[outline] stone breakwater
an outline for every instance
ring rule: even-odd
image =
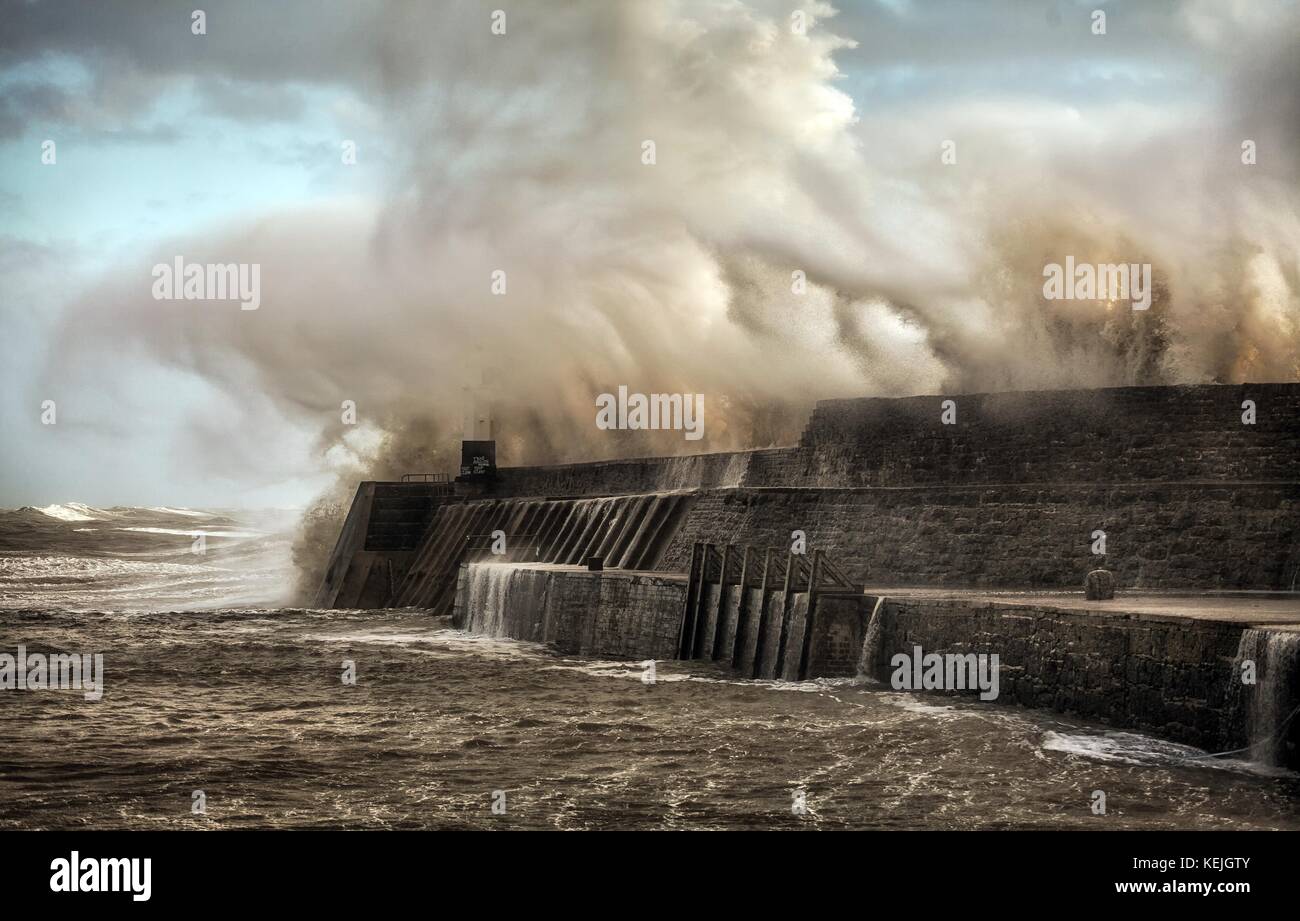
[[[1286,631],[1300,613],[1272,620],[1180,616],[1176,607],[1158,616],[1128,606],[1135,592],[1284,592],[1300,585],[1300,384],[1248,384],[833,400],[817,404],[798,445],[752,451],[503,469],[495,479],[431,486],[413,483],[363,483],[316,600],[319,607],[411,607],[456,616],[472,630],[545,642],[574,653],[644,659],[702,655],[757,677],[793,677],[809,668],[805,630],[820,653],[813,675],[843,674],[861,658],[865,676],[879,677],[879,658],[894,652],[997,653],[1004,669],[1003,700],[1060,710],[1219,751],[1259,745],[1274,725],[1273,758],[1294,764],[1296,662]],[[697,543],[788,553],[796,536],[841,572],[839,584],[944,591],[946,599],[884,590],[849,601],[830,656],[813,612],[796,598],[752,600],[745,582],[723,605],[708,593],[689,615],[691,641],[681,642],[684,581]],[[1118,596],[1103,609],[1082,609],[1085,574],[1099,568],[1114,573]],[[468,565],[486,558],[483,540],[502,534],[519,568],[491,577]],[[1029,594],[1019,606],[974,597],[1011,589]],[[1240,683],[1239,668],[1256,664],[1269,690]],[[1032,593],[1079,591],[1079,597],[1053,606]],[[596,576],[576,569],[590,556],[601,557],[607,572]],[[778,633],[762,633],[769,650],[745,632],[770,619]],[[784,652],[803,647],[794,672]]]
[[[1300,766],[1300,734],[1296,719],[1283,726],[1288,714],[1300,704],[1300,660],[1284,652],[1300,641],[1300,635],[1286,630],[1257,629],[1224,621],[1117,611],[1073,610],[1064,605],[994,602],[968,598],[902,599],[887,599],[881,609],[878,640],[864,652],[864,672],[877,680],[888,680],[890,655],[920,644],[927,652],[1000,655],[1000,701],[1034,708],[1055,710],[1116,727],[1141,731],[1214,752],[1245,749],[1260,761]],[[1255,663],[1254,683],[1243,682],[1243,664]]]
[[[502,469],[496,494],[520,496],[614,495],[670,488],[765,487],[877,487],[1087,483],[1216,482],[1300,482],[1300,384],[1161,386],[829,400],[818,402],[797,446],[752,451],[634,459]],[[955,406],[955,421],[942,423],[943,403],[950,399]],[[1248,400],[1253,407],[1253,422],[1243,423]]]
[[[869,594],[819,596],[808,678],[853,676],[888,682],[893,656],[921,647],[927,654],[998,657],[998,703],[1051,710],[1125,729],[1140,731],[1215,753],[1233,751],[1261,762],[1300,766],[1300,720],[1286,720],[1300,703],[1300,632],[1252,627],[1250,623],[1123,610],[1083,610],[1066,600],[1005,602],[977,597],[893,597]],[[680,577],[617,571],[593,573],[575,567],[485,563],[461,568],[455,622],[471,632],[545,643],[566,654],[641,660],[677,659],[687,597],[686,581]],[[694,657],[732,665],[742,676],[794,679],[808,596],[753,589],[723,605],[714,585],[704,604],[703,635],[711,638]],[[761,651],[757,628],[759,610],[768,620]],[[783,629],[789,635],[788,652],[777,653]],[[1253,670],[1251,683],[1242,679],[1248,662]],[[1177,598],[1162,602],[1177,609]]]

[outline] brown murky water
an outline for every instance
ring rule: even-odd
[[[89,702],[77,691],[0,691],[0,828],[390,827],[395,828],[1300,828],[1300,779],[1238,762],[1205,762],[1191,749],[1017,708],[898,693],[846,681],[782,684],[739,681],[706,665],[659,661],[652,684],[639,663],[576,660],[530,644],[467,635],[412,612],[318,612],[282,610],[144,614],[0,612],[0,650],[103,652],[107,688],[101,701]],[[1089,809],[1093,790],[1105,791],[1109,814],[1095,817]],[[357,684],[342,683],[344,659],[355,661]],[[206,794],[206,816],[191,813],[196,789]],[[504,791],[505,814],[493,814],[494,791]],[[806,815],[792,809],[798,791],[805,792]]]

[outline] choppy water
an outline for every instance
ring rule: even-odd
[[[1204,760],[1193,749],[1010,707],[899,693],[840,680],[790,684],[733,680],[730,673],[699,663],[658,662],[652,684],[641,664],[573,659],[534,644],[466,634],[412,611],[197,610],[171,613],[99,613],[54,609],[67,592],[83,602],[94,593],[75,581],[45,587],[48,604],[33,610],[34,587],[23,596],[26,609],[0,610],[0,650],[103,652],[106,688],[102,701],[89,702],[77,691],[0,691],[0,828],[387,827],[402,828],[1300,828],[1300,779],[1240,762]],[[1107,794],[1107,816],[1089,811],[1094,790]],[[191,813],[195,790],[206,794],[206,816]],[[355,662],[357,684],[342,683],[344,659]],[[493,814],[493,791],[505,791],[505,815]],[[807,815],[793,813],[794,793],[806,794]]]
[[[123,508],[101,509],[77,504],[0,512],[0,608],[48,608],[87,611],[189,610],[204,608],[281,605],[288,600],[294,583],[291,561],[292,516],[267,512],[235,518],[228,514],[169,508]]]

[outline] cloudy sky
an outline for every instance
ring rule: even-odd
[[[1271,0],[969,2],[699,0],[695,2],[205,2],[206,35],[192,32],[192,3],[0,1],[0,506],[50,503],[296,506],[349,479],[452,464],[465,386],[490,396],[506,463],[720,449],[790,441],[815,398],[1140,383],[1300,379],[1300,84],[1298,4]],[[1151,262],[1160,289],[1152,310],[1041,299],[1043,265],[1072,254],[1078,261]],[[706,441],[684,444],[679,433],[598,433],[594,396],[618,388],[706,395]],[[153,299],[151,268],[180,256],[187,261],[260,264],[262,306]],[[339,407],[354,400],[359,424],[344,425]],[[56,401],[57,424],[41,424],[44,400]],[[489,288],[495,270],[508,273],[505,295]],[[495,9],[505,10],[505,35],[491,31]],[[806,273],[807,291],[791,291],[794,271]]]

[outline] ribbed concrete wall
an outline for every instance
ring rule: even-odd
[[[677,659],[688,585],[683,576],[624,571],[587,572],[544,564],[471,563],[459,569],[454,609],[455,623],[472,632],[546,643],[565,653],[628,659]],[[716,583],[704,607],[709,640],[695,658],[736,665],[742,675],[797,680],[807,619],[808,594],[750,588],[742,604],[736,590],[734,604],[720,605]],[[861,595],[820,595],[809,654],[809,677],[855,675],[863,638],[864,614]],[[766,638],[758,667],[754,668],[760,623]],[[714,633],[726,638],[714,647]],[[738,629],[742,642],[734,644]]]
[[[669,493],[590,499],[531,500],[515,499],[474,501],[443,507],[435,516],[397,595],[399,605],[426,607],[437,613],[449,613],[454,597],[458,566],[467,560],[483,558],[488,536],[499,530],[504,532],[508,557],[560,564],[578,564],[593,556],[601,556],[612,569],[651,570],[659,568],[660,558],[695,498],[695,493]]]
[[[446,487],[435,484],[366,481],[359,485],[313,604],[321,608],[371,608],[393,606],[396,589],[403,581],[436,508],[447,500]]]

